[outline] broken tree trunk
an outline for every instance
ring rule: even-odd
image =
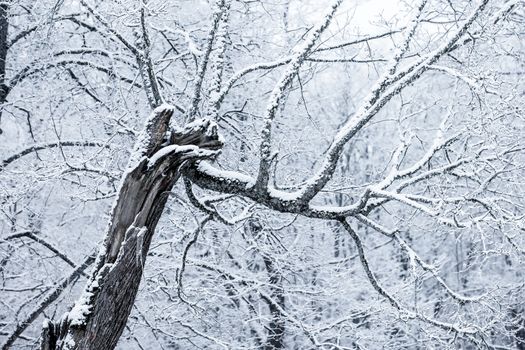
[[[64,315],[60,321],[55,323],[46,320],[42,333],[42,350],[68,349],[95,349],[99,350],[114,349],[125,326],[133,305],[141,279],[144,263],[154,231],[172,188],[179,177],[181,168],[186,162],[201,159],[210,159],[217,155],[222,146],[216,125],[209,121],[199,121],[189,124],[185,128],[169,130],[169,122],[173,112],[173,107],[163,104],[153,112],[137,141],[126,172],[123,176],[118,195],[113,207],[105,239],[100,249],[94,269],[83,294],[70,311]]]

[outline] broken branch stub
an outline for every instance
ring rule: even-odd
[[[114,349],[125,326],[136,296],[142,274],[144,262],[157,224],[172,188],[180,176],[180,168],[185,162],[206,159],[211,159],[219,153],[223,143],[219,135],[216,124],[208,120],[196,121],[181,128],[174,128],[168,132],[170,119],[174,110],[170,105],[162,105],[154,110],[137,140],[126,171],[122,178],[118,196],[114,203],[104,241],[100,249],[94,269],[83,294],[70,311],[57,323],[46,322],[42,332],[42,349],[48,350],[61,349]]]

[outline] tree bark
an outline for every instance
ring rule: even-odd
[[[94,269],[84,293],[69,313],[65,314],[59,322],[46,322],[43,328],[41,350],[69,349],[95,350],[114,349],[122,333],[133,305],[141,279],[144,263],[154,231],[172,188],[180,176],[180,169],[185,163],[200,159],[208,159],[214,157],[222,146],[215,124],[209,121],[199,121],[189,124],[185,128],[168,131],[173,108],[167,105],[162,105],[156,109],[146,123],[144,130],[138,139],[126,172],[123,176],[118,196],[114,204],[104,242],[100,249]]]
[[[284,348],[284,339],[286,323],[283,315],[282,315],[281,310],[285,308],[285,300],[283,291],[282,276],[281,272],[275,268],[274,264],[268,256],[263,255],[263,260],[269,276],[269,284],[271,287],[271,296],[274,302],[268,301],[268,305],[270,310],[271,318],[268,328],[268,337],[263,349],[266,350],[279,350]]]
[[[4,90],[6,70],[6,60],[9,47],[8,46],[8,39],[9,19],[8,15],[10,2],[2,2],[0,5],[0,86],[2,87],[0,90],[0,101],[3,102],[5,101],[5,97]]]
[[[6,74],[6,62],[8,50],[8,37],[9,19],[8,15],[10,2],[6,1],[0,4],[0,121],[1,123],[3,109],[3,105],[6,101],[9,89],[5,82]],[[0,127],[0,134],[2,134],[2,130]]]

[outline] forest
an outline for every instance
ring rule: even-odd
[[[249,350],[525,349],[525,0],[0,0],[0,349],[82,350],[215,349]]]

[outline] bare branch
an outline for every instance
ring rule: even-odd
[[[488,0],[483,0],[460,29],[445,43],[436,50],[427,56],[421,63],[417,63],[406,70],[400,72],[393,78],[389,78],[390,74],[381,80],[381,84],[374,88],[364,104],[354,116],[347,121],[343,128],[339,130],[328,150],[319,171],[312,177],[302,189],[299,197],[304,201],[308,201],[314,197],[328,182],[335,171],[338,160],[343,150],[344,145],[358,133],[383,107],[388,102],[402,90],[418,79],[428,68],[428,66],[436,62],[451,49],[466,32],[470,27],[474,21],[486,7]]]
[[[271,143],[272,125],[279,107],[283,100],[284,94],[307,57],[323,32],[329,25],[342,0],[335,0],[332,4],[330,9],[327,14],[323,17],[322,21],[315,26],[300,47],[296,49],[287,69],[274,88],[269,99],[264,118],[264,124],[261,133],[262,140],[260,146],[260,159],[259,168],[256,185],[262,190],[265,191],[268,184],[270,166],[272,158]]]
[[[3,160],[0,166],[0,172],[8,165],[24,156],[40,150],[57,148],[58,147],[101,147],[110,148],[107,144],[102,142],[84,141],[58,141],[44,144],[36,145],[28,147],[7,158]]]
[[[226,15],[230,8],[226,4],[226,0],[216,0],[215,5],[217,7],[213,14],[212,25],[206,41],[206,48],[200,60],[193,92],[193,96],[191,104],[188,110],[186,119],[191,122],[195,119],[198,113],[198,106],[201,100],[201,91],[209,60],[209,59],[221,20],[222,17]]]
[[[11,348],[13,344],[20,336],[42,313],[47,307],[57,300],[66,287],[75,281],[79,276],[84,274],[84,272],[95,260],[95,255],[89,255],[84,261],[67,276],[57,283],[55,287],[49,292],[46,295],[40,303],[28,314],[24,320],[18,323],[15,329],[11,332],[2,346],[1,350],[7,350]]]

